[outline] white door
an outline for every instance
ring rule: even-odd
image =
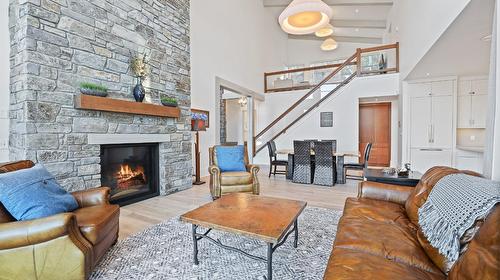
[[[450,150],[434,149],[430,148],[426,149],[411,149],[411,169],[424,173],[429,169],[434,166],[452,166],[452,151]]]
[[[450,80],[451,81],[446,81],[432,82],[432,89],[431,91],[433,96],[438,96],[453,95],[453,84],[454,82]]]
[[[471,80],[460,80],[458,83],[458,95],[461,96],[469,95],[471,91]]]
[[[430,147],[431,134],[431,97],[417,97],[415,98],[411,98],[411,109],[410,107],[411,115],[411,133],[410,135],[411,147]]]
[[[408,90],[410,94],[410,96],[415,97],[419,97],[430,96],[431,94],[431,84],[429,83],[411,83],[409,84],[408,85]]]
[[[452,147],[453,143],[453,129],[454,131],[453,122],[453,96],[432,96],[432,115],[431,138],[432,146],[437,147],[444,148],[448,148]]]
[[[485,128],[486,126],[487,106],[488,96],[486,95],[480,95],[474,94],[471,98],[471,113],[472,127],[477,128]]]
[[[457,104],[458,103],[457,107],[458,107],[457,113],[458,123],[458,128],[468,128],[472,125],[471,120],[472,120],[471,113],[471,98],[470,94],[466,94],[468,95],[458,96]]]
[[[487,95],[488,93],[488,80],[486,79],[482,79],[480,80],[472,80],[471,83],[471,92],[474,92],[474,94],[479,95]]]

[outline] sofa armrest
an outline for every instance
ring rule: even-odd
[[[404,205],[406,201],[411,193],[415,187],[387,184],[368,181],[364,181],[359,183],[358,192],[358,198],[367,198],[387,201],[396,203]]]
[[[215,165],[211,165],[208,170],[210,175],[210,189],[211,195],[214,200],[219,198],[221,195],[221,172],[219,167]]]
[[[110,187],[101,187],[88,190],[78,191],[71,193],[78,203],[80,208],[95,206],[100,205],[109,204],[110,191]]]
[[[16,248],[25,246],[34,245],[52,240],[57,238],[75,233],[80,236],[78,227],[76,223],[76,217],[71,213],[63,213],[48,217],[34,220],[24,221],[19,221],[0,224],[0,250]]]
[[[252,175],[253,194],[258,195],[260,194],[260,185],[258,179],[258,172],[260,171],[260,167],[258,165],[254,165],[250,164],[246,166],[248,173],[249,171]]]

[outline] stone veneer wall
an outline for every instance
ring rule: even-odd
[[[189,1],[183,0],[10,0],[9,23],[11,38],[10,156],[12,160],[29,159],[43,163],[54,174],[64,187],[71,191],[96,187],[100,185],[100,145],[89,145],[88,134],[121,134],[125,138],[130,134],[168,134],[170,142],[160,143],[160,188],[163,195],[191,186],[191,167],[190,95],[189,10]],[[107,86],[112,92],[108,98],[117,98],[133,100],[131,93],[135,80],[129,67],[130,55],[145,52],[150,54],[151,75],[145,83],[148,94],[146,98],[149,102],[158,103],[160,96],[176,97],[180,103],[181,115],[180,119],[152,117],[82,110],[74,109],[74,96],[78,94],[78,84],[83,81],[95,82]]]

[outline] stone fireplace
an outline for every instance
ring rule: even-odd
[[[191,178],[190,85],[189,23],[189,1],[182,0],[120,1],[109,0],[95,1],[68,0],[62,1],[32,1],[10,0],[9,21],[11,44],[10,140],[9,151],[11,160],[28,159],[44,164],[66,190],[72,191],[99,187],[102,183],[109,184],[107,160],[113,162],[114,158],[102,157],[112,145],[127,145],[132,148],[139,144],[156,146],[154,155],[148,155],[155,165],[142,177],[145,186],[154,181],[158,184],[148,196],[158,192],[163,195],[191,187]],[[75,101],[80,96],[79,85],[83,82],[90,82],[106,86],[109,90],[109,98],[133,101],[132,90],[136,82],[129,65],[132,55],[147,53],[151,72],[144,85],[147,93],[145,102],[160,105],[160,97],[174,97],[179,101],[180,117],[165,117],[79,109]],[[128,164],[128,171],[138,173],[136,152],[124,150],[122,161]],[[140,175],[136,181],[136,189],[142,190]]]

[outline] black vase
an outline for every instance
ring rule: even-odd
[[[143,102],[145,95],[145,90],[142,84],[142,81],[139,77],[137,80],[137,84],[134,88],[133,93],[134,99],[135,97],[136,102]]]

